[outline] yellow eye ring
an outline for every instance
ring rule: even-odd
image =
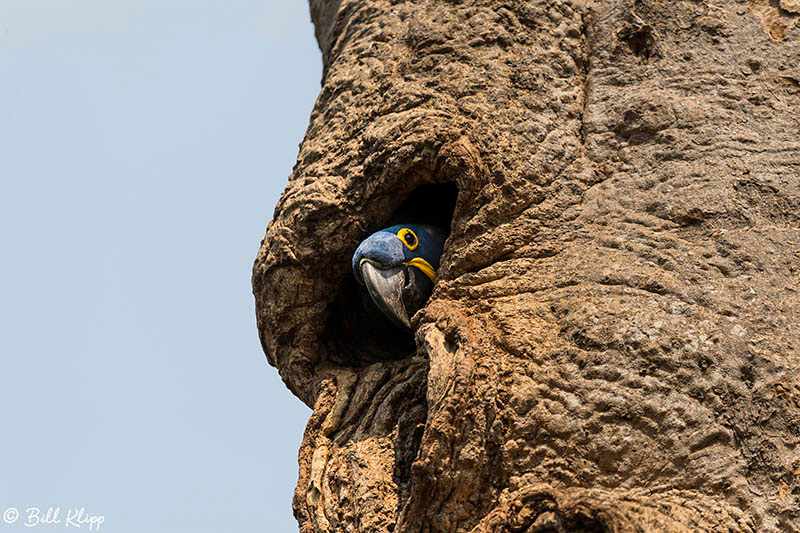
[[[419,241],[416,235],[412,230],[407,228],[402,228],[404,229],[399,230],[397,234],[398,237],[409,250],[413,250],[417,248],[419,244]]]

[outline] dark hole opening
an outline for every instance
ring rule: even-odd
[[[349,273],[341,284],[338,296],[329,309],[329,317],[323,338],[331,362],[341,366],[356,367],[379,361],[397,360],[411,355],[415,352],[414,333],[394,325],[379,311],[366,292],[358,283],[353,275]],[[432,224],[441,227],[449,235],[452,219],[455,209],[458,193],[455,183],[421,185],[413,190],[402,204],[380,225],[363,236],[365,238],[373,232],[396,224],[413,223]],[[349,265],[350,257],[343,258]]]
[[[653,56],[657,55],[657,50],[655,36],[653,28],[649,26],[629,27],[624,28],[620,35],[621,39],[627,43],[631,51],[636,56],[648,60]]]
[[[422,185],[413,190],[408,197],[390,217],[385,226],[389,226],[404,223],[420,223],[436,225],[443,228],[449,236],[452,219],[457,201],[458,190],[454,182],[440,184],[432,184]]]

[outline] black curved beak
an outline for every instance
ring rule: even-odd
[[[402,328],[411,329],[410,319],[425,303],[433,290],[433,283],[427,276],[413,266],[403,266],[384,269],[368,261],[363,261],[359,268],[362,279],[373,302],[392,322]]]

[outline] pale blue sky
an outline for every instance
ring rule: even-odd
[[[255,328],[249,272],[260,240],[295,159],[319,85],[321,65],[305,1],[230,0],[0,0],[0,428],[0,514],[9,507],[80,507],[105,517],[101,532],[296,532],[290,502],[297,475],[297,451],[309,410],[287,391],[261,352]],[[0,532],[55,530],[4,524],[0,519]]]

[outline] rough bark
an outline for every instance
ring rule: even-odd
[[[267,356],[293,392],[314,409],[300,451],[300,475],[293,506],[302,531],[562,532],[567,531],[800,531],[800,26],[797,0],[571,0],[310,0],[324,64],[322,89],[295,167],[258,254],[253,278],[260,335]],[[456,183],[459,192],[437,286],[428,305],[414,317],[414,337],[396,332],[370,313],[351,276],[349,258],[362,238],[387,223],[421,184]]]

